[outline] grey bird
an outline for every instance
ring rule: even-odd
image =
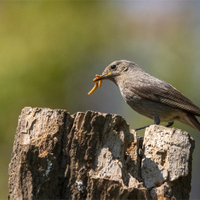
[[[120,91],[122,96],[129,106],[138,113],[154,120],[154,124],[160,124],[160,122],[168,122],[167,127],[173,125],[175,120],[177,120],[196,129],[196,130],[200,131],[200,124],[195,116],[200,116],[200,109],[191,101],[187,98],[175,88],[171,85],[159,79],[152,76],[144,71],[135,63],[130,61],[124,60],[121,60],[113,62],[105,68],[102,75],[95,80],[102,80],[106,79],[110,80],[115,83],[118,87]],[[150,125],[139,128],[134,130],[139,130],[147,127]]]

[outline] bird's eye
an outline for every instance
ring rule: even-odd
[[[111,68],[112,69],[114,70],[118,67],[116,65],[112,65]]]

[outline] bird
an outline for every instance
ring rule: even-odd
[[[197,106],[174,87],[164,81],[152,76],[143,70],[134,62],[126,60],[117,60],[108,65],[103,72],[102,75],[98,75],[95,81],[109,80],[115,83],[118,87],[123,98],[128,105],[134,110],[140,114],[154,120],[154,124],[158,125],[162,122],[167,122],[166,128],[173,125],[175,120],[179,121],[199,131],[200,131],[200,124],[195,116],[200,116],[200,108]],[[149,125],[134,129],[136,130],[140,130],[150,126],[151,125]]]

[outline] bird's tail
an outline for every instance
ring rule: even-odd
[[[187,117],[189,120],[190,124],[187,125],[189,125],[199,131],[200,131],[200,123],[199,122],[196,118],[194,114],[188,113],[187,112]]]

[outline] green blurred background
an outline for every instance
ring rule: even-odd
[[[93,86],[92,80],[95,74],[100,74],[106,66],[114,60],[125,59],[134,61],[151,74],[170,83],[193,101],[196,105],[200,106],[200,28],[200,1],[140,1],[93,1],[79,1],[75,2],[63,1],[48,2],[35,1],[7,2],[0,2],[0,83],[1,87],[0,100],[0,161],[0,199],[6,199],[8,194],[8,165],[10,161],[15,132],[19,115],[24,106],[67,109],[72,114],[78,111],[92,110],[109,113],[116,113],[125,117],[131,128],[139,127],[153,122],[152,121],[136,113],[128,107],[123,100],[117,87],[109,81],[104,81],[101,87],[90,96],[86,95]],[[195,130],[176,121],[175,126],[189,132],[196,142],[196,146],[193,156],[193,166],[191,199],[200,199],[200,175],[199,171],[200,163],[198,155],[200,140],[200,133]],[[144,131],[137,132],[142,135]]]

